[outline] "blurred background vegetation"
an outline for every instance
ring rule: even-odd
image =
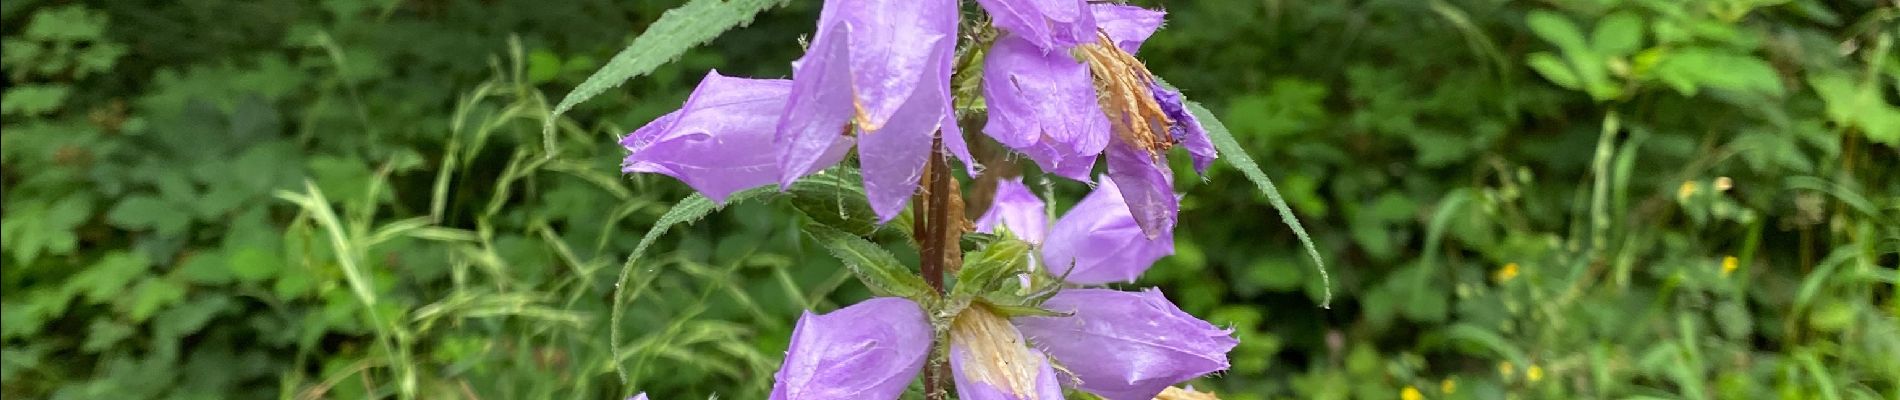
[[[796,230],[796,214],[783,202],[743,202],[667,234],[632,276],[624,320],[607,319],[619,266],[646,229],[689,190],[669,178],[619,174],[616,137],[675,107],[709,68],[732,75],[786,77],[820,2],[798,0],[562,117],[551,149],[539,132],[552,104],[677,1],[379,0],[6,1],[0,10],[4,34],[4,273],[0,275],[0,395],[10,399],[423,398],[614,398],[640,389],[667,398],[763,398],[799,312],[834,309],[869,294]],[[1319,280],[1288,229],[1238,172],[1219,165],[1202,181],[1177,159],[1185,198],[1176,254],[1131,287],[1158,286],[1191,313],[1237,330],[1232,371],[1192,383],[1228,398],[1760,398],[1895,399],[1900,390],[1900,180],[1900,3],[1886,0],[1144,1],[1170,10],[1170,24],[1142,49],[1151,68],[1215,111],[1276,180],[1321,246],[1339,294],[1331,309],[1318,308]],[[1056,182],[1064,208],[1085,189],[1077,182]],[[625,358],[614,359],[608,329],[617,322]]]

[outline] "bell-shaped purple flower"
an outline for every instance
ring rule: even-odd
[[[1014,322],[1039,348],[1060,362],[1066,372],[1075,378],[1077,388],[1113,400],[1147,400],[1174,384],[1229,368],[1227,353],[1239,343],[1228,330],[1221,329],[1182,311],[1155,289],[1138,292],[1128,292],[1104,289],[1068,289],[1057,294],[1042,305],[1047,310],[1072,314],[1059,317],[1017,317]]]
[[[1090,4],[1089,8],[1096,33],[1094,40],[1070,46],[1074,54],[1051,53],[1042,45],[1046,26],[1023,28],[998,21],[1008,33],[996,41],[985,61],[984,89],[990,117],[984,131],[1007,147],[1024,154],[1050,173],[1082,181],[1088,176],[1098,154],[1108,153],[1109,174],[1121,183],[1124,197],[1143,233],[1153,238],[1173,229],[1179,205],[1172,192],[1171,172],[1166,165],[1166,150],[1176,143],[1186,145],[1198,171],[1203,172],[1216,155],[1198,121],[1186,110],[1180,93],[1160,85],[1140,62],[1129,56],[1162,25],[1164,12],[1116,4]],[[996,15],[999,9],[1018,10],[1040,9],[1031,6],[1007,7],[1001,1],[984,6]]]
[[[1045,52],[1021,36],[1008,35],[997,40],[986,57],[983,89],[989,112],[985,132],[1002,144],[1027,155],[1047,171],[1076,180],[1086,180],[1098,154],[1110,140],[1109,122],[1097,102],[1095,86],[1087,65],[1065,52]]]
[[[825,151],[839,136],[856,136],[866,192],[874,212],[885,222],[898,214],[915,189],[940,129],[945,147],[974,170],[951,108],[949,84],[959,17],[955,0],[827,0],[822,10],[816,34],[806,55],[794,65],[792,88],[774,138],[781,187],[787,187],[799,177],[830,165],[824,157]]]
[[[1096,41],[1097,20],[1085,0],[980,0],[976,2],[992,16],[993,24],[1033,45],[1045,53],[1062,53],[1074,46]]]
[[[896,399],[919,372],[927,359],[934,333],[922,310],[917,304],[903,298],[887,297],[872,299],[822,315],[807,312],[797,321],[784,362],[775,376],[775,384],[769,397],[773,400]]]
[[[1031,244],[1039,244],[1043,242],[1048,228],[1048,215],[1045,203],[1028,187],[1022,181],[1021,177],[998,180],[993,201],[989,210],[976,221],[976,232],[994,233],[999,226],[1006,228],[1017,237]]]
[[[1132,281],[1162,257],[1173,253],[1172,230],[1162,231],[1154,237],[1147,236],[1130,213],[1131,207],[1122,201],[1128,186],[1119,179],[1102,179],[1097,188],[1055,222],[1042,245],[1043,262],[1049,265],[1051,275],[1060,276],[1067,272],[1066,281],[1079,284],[1101,284],[1120,281]]]
[[[680,109],[658,118],[623,138],[620,143],[630,152],[623,164],[623,172],[661,173],[680,180],[714,201],[722,203],[732,192],[776,182],[781,175],[773,153],[772,140],[777,120],[792,86],[789,80],[753,79],[728,77],[711,70],[703,79]],[[836,163],[844,157],[854,140],[848,137],[835,137],[816,147],[816,161],[823,163]]]

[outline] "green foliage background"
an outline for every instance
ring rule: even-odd
[[[689,190],[665,177],[620,175],[618,136],[675,107],[705,72],[783,78],[814,22],[819,1],[794,1],[554,118],[555,102],[677,2],[580,0],[17,1],[0,4],[4,76],[4,215],[0,281],[0,395],[9,398],[614,398],[640,389],[667,398],[764,398],[795,318],[806,309],[831,310],[870,293],[798,229],[792,205],[767,200],[738,203],[664,236],[630,274],[618,343],[608,335],[618,268],[646,230]],[[1131,287],[1158,286],[1190,312],[1237,331],[1232,371],[1193,383],[1229,398],[1683,398],[1895,398],[1900,389],[1900,49],[1900,4],[1875,0],[1398,0],[1304,1],[1162,1],[1171,21],[1141,52],[1152,69],[1218,114],[1293,203],[1333,271],[1334,307],[1319,309],[1320,282],[1291,233],[1239,171],[1217,165],[1204,181],[1185,174],[1179,250]],[[1080,183],[1056,182],[1064,207],[1080,197]]]

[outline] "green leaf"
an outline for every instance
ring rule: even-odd
[[[235,250],[227,259],[228,269],[234,277],[245,282],[256,282],[273,277],[283,268],[282,257],[266,248],[248,247]]]
[[[955,292],[962,294],[979,294],[997,290],[1009,279],[1021,273],[1028,272],[1031,259],[1031,246],[1024,241],[1012,239],[1000,239],[992,242],[980,249],[965,255],[965,265],[958,271]]]
[[[561,60],[558,55],[546,49],[538,49],[528,55],[528,77],[531,83],[543,83],[555,79],[561,73]]]
[[[156,229],[160,234],[169,236],[183,232],[190,220],[190,215],[183,209],[152,195],[141,194],[124,198],[107,213],[107,221],[115,226],[129,230],[137,230]]]
[[[1587,49],[1585,39],[1581,31],[1574,23],[1564,16],[1544,10],[1534,10],[1529,13],[1526,23],[1535,35],[1551,43],[1567,53]]]
[[[721,207],[702,194],[694,193],[673,206],[646,232],[622,265],[620,273],[616,281],[610,313],[610,349],[614,360],[625,360],[620,333],[629,284],[637,263],[647,250],[658,238],[675,225],[694,222],[704,217]],[[737,192],[726,198],[728,204],[746,201],[764,194],[772,193],[773,186],[764,186]],[[622,362],[614,362],[616,373],[623,383],[627,381],[627,373]]]
[[[1266,195],[1269,201],[1282,217],[1283,222],[1292,229],[1305,248],[1308,255],[1313,261],[1322,279],[1324,294],[1321,304],[1323,308],[1329,308],[1331,297],[1330,277],[1320,256],[1311,238],[1270,180],[1225,127],[1215,116],[1198,102],[1188,101],[1185,106],[1203,125],[1209,137],[1224,161],[1237,168]]]
[[[76,249],[78,238],[73,231],[91,216],[92,199],[84,193],[76,193],[49,204],[44,201],[35,199],[18,201],[5,208],[4,218],[0,218],[0,243],[5,243],[6,250],[11,253],[16,261],[23,264],[31,262],[43,252],[51,254],[70,254]]]
[[[26,84],[8,88],[3,97],[0,97],[0,114],[28,116],[35,116],[47,114],[58,110],[70,93],[71,88],[63,84]]]
[[[1568,89],[1577,90],[1582,88],[1582,83],[1574,71],[1561,59],[1555,55],[1547,52],[1539,52],[1528,55],[1527,65],[1548,79],[1553,83]]]
[[[69,293],[81,294],[89,302],[98,303],[117,298],[130,282],[136,279],[147,277],[146,271],[152,263],[141,254],[121,251],[115,251],[105,256],[96,263],[83,269],[66,282],[64,289]]]
[[[1619,12],[1607,16],[1600,20],[1592,33],[1591,41],[1596,51],[1604,55],[1613,56],[1623,56],[1632,53],[1641,48],[1643,36],[1643,18],[1631,12]]]
[[[792,196],[791,203],[794,207],[817,222],[843,231],[862,236],[869,236],[880,229],[877,217],[871,208],[860,183],[859,174],[854,170],[846,168],[833,168],[822,174],[813,175],[795,182],[789,190]],[[909,230],[906,224],[895,231],[908,235]]]
[[[1867,137],[1876,142],[1900,147],[1900,107],[1886,103],[1880,94],[1879,84],[1860,84],[1847,75],[1838,73],[1812,73],[1806,78],[1819,97],[1826,102],[1826,113],[1829,119],[1837,124],[1859,128]]]
[[[656,68],[679,57],[687,51],[716,37],[729,30],[749,23],[757,13],[786,4],[787,0],[694,0],[684,5],[666,12],[604,66],[591,75],[560,101],[544,124],[543,133],[546,146],[551,154],[554,147],[553,131],[558,117],[576,105],[634,78],[650,73]]]
[[[1666,54],[1656,67],[1656,74],[1659,79],[1672,85],[1685,96],[1693,96],[1699,88],[1711,88],[1769,95],[1778,97],[1785,93],[1778,72],[1765,61],[1755,56],[1736,53],[1723,49],[1693,47],[1681,49]]]
[[[80,5],[68,5],[62,7],[36,12],[26,28],[24,35],[29,38],[50,41],[78,41],[100,39],[108,22],[107,16]]]
[[[85,341],[80,348],[84,352],[95,354],[111,348],[115,344],[133,335],[137,331],[134,327],[105,317],[93,318],[89,326]]]
[[[184,286],[166,279],[154,276],[150,276],[130,291],[129,296],[121,299],[121,304],[128,315],[133,321],[142,322],[146,320],[162,308],[182,300],[186,294]]]
[[[818,224],[806,224],[803,230],[836,257],[868,287],[878,296],[896,296],[921,300],[934,292],[922,278],[909,272],[907,268],[885,249],[859,236]]]

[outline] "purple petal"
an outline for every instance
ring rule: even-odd
[[[1006,36],[996,42],[985,59],[983,88],[989,117],[985,132],[1006,146],[1027,155],[1046,171],[1079,180],[1086,180],[1095,155],[1102,151],[1111,136],[1109,122],[1099,106],[1095,87],[1087,65],[1062,52],[1045,53],[1027,41],[1014,36]]]
[[[1147,400],[1174,384],[1229,368],[1227,353],[1239,343],[1228,330],[1220,329],[1181,310],[1165,298],[1159,290],[1151,289],[1140,292],[1127,292],[1104,289],[1070,289],[1060,292],[1042,305],[1047,310],[1074,314],[1063,317],[1023,317],[1015,319],[1015,324],[1080,382],[1077,388],[1113,400]]]
[[[1066,268],[1074,268],[1068,272],[1066,281],[1078,284],[1100,284],[1119,281],[1132,281],[1162,257],[1173,253],[1172,231],[1165,231],[1159,236],[1150,238],[1143,233],[1121,198],[1123,192],[1113,180],[1103,179],[1097,188],[1060,218],[1052,227],[1042,247],[1043,261],[1049,264],[1051,275],[1061,276]]]
[[[796,179],[831,165],[820,162],[823,154],[832,151],[838,137],[842,137],[854,111],[848,60],[848,43],[842,40],[830,39],[844,34],[844,26],[836,26],[818,35],[824,40],[815,40],[805,55],[795,64],[791,89],[780,117],[773,143],[779,170],[778,181],[782,189],[788,188]]]
[[[976,231],[986,233],[994,233],[999,223],[1020,238],[1032,244],[1041,244],[1048,228],[1046,204],[1028,187],[1023,183],[1021,177],[999,180],[990,209],[976,222]]]
[[[882,222],[886,222],[900,213],[917,189],[925,163],[930,159],[933,139],[942,128],[947,148],[963,147],[960,134],[948,113],[948,75],[937,72],[949,70],[952,53],[947,49],[936,54],[924,75],[944,78],[932,85],[943,89],[926,88],[914,91],[913,96],[880,130],[860,132],[858,141],[860,164],[866,192],[871,206]]]
[[[1097,26],[1095,13],[1090,12],[1085,1],[1081,0],[978,0],[977,3],[991,15],[995,25],[1010,33],[1023,38],[1045,53],[1064,53],[1072,46],[1095,42]]]
[[[621,144],[630,151],[623,164],[623,171],[664,174],[679,179],[714,201],[722,203],[733,192],[774,182],[779,176],[772,143],[773,129],[792,85],[790,81],[726,77],[713,70],[702,80],[681,109],[656,119],[623,138]],[[831,149],[815,154],[814,162],[828,164],[841,160],[850,142],[850,138],[832,137],[827,145]]]
[[[770,400],[822,400],[855,398],[878,399],[895,399],[906,389],[925,363],[934,335],[933,330],[919,306],[907,299],[888,297],[872,299],[822,315],[806,312],[798,321],[782,366],[774,376],[775,381]]]
[[[1024,400],[1039,399],[1058,400],[1063,398],[1060,381],[1043,353],[1028,346],[1022,335],[1009,321],[979,305],[974,305],[957,316],[951,326],[949,356],[958,398],[964,400]]]
[[[640,392],[627,400],[649,400],[645,392]]]
[[[865,130],[877,131],[892,118],[917,89],[930,85],[947,85],[947,79],[937,83],[927,72],[937,60],[942,49],[954,48],[959,14],[955,0],[826,0],[824,10],[834,17],[829,22],[821,14],[820,29],[826,29],[829,23],[844,26],[848,35],[850,67],[858,116]]]
[[[1205,130],[1196,117],[1185,109],[1183,97],[1180,92],[1166,88],[1158,83],[1151,83],[1150,88],[1159,105],[1167,116],[1175,122],[1170,128],[1169,133],[1172,140],[1185,146],[1189,152],[1197,173],[1204,175],[1206,169],[1218,156]]]
[[[1151,238],[1173,231],[1178,213],[1178,199],[1172,189],[1172,174],[1165,159],[1156,160],[1148,151],[1139,149],[1120,140],[1114,140],[1108,147],[1108,174],[1120,189],[1122,197],[1144,234]]]
[[[1108,3],[1097,3],[1090,6],[1099,28],[1108,35],[1115,44],[1123,50],[1131,54],[1136,53],[1142,43],[1161,27],[1166,12],[1145,9],[1139,7]]]

